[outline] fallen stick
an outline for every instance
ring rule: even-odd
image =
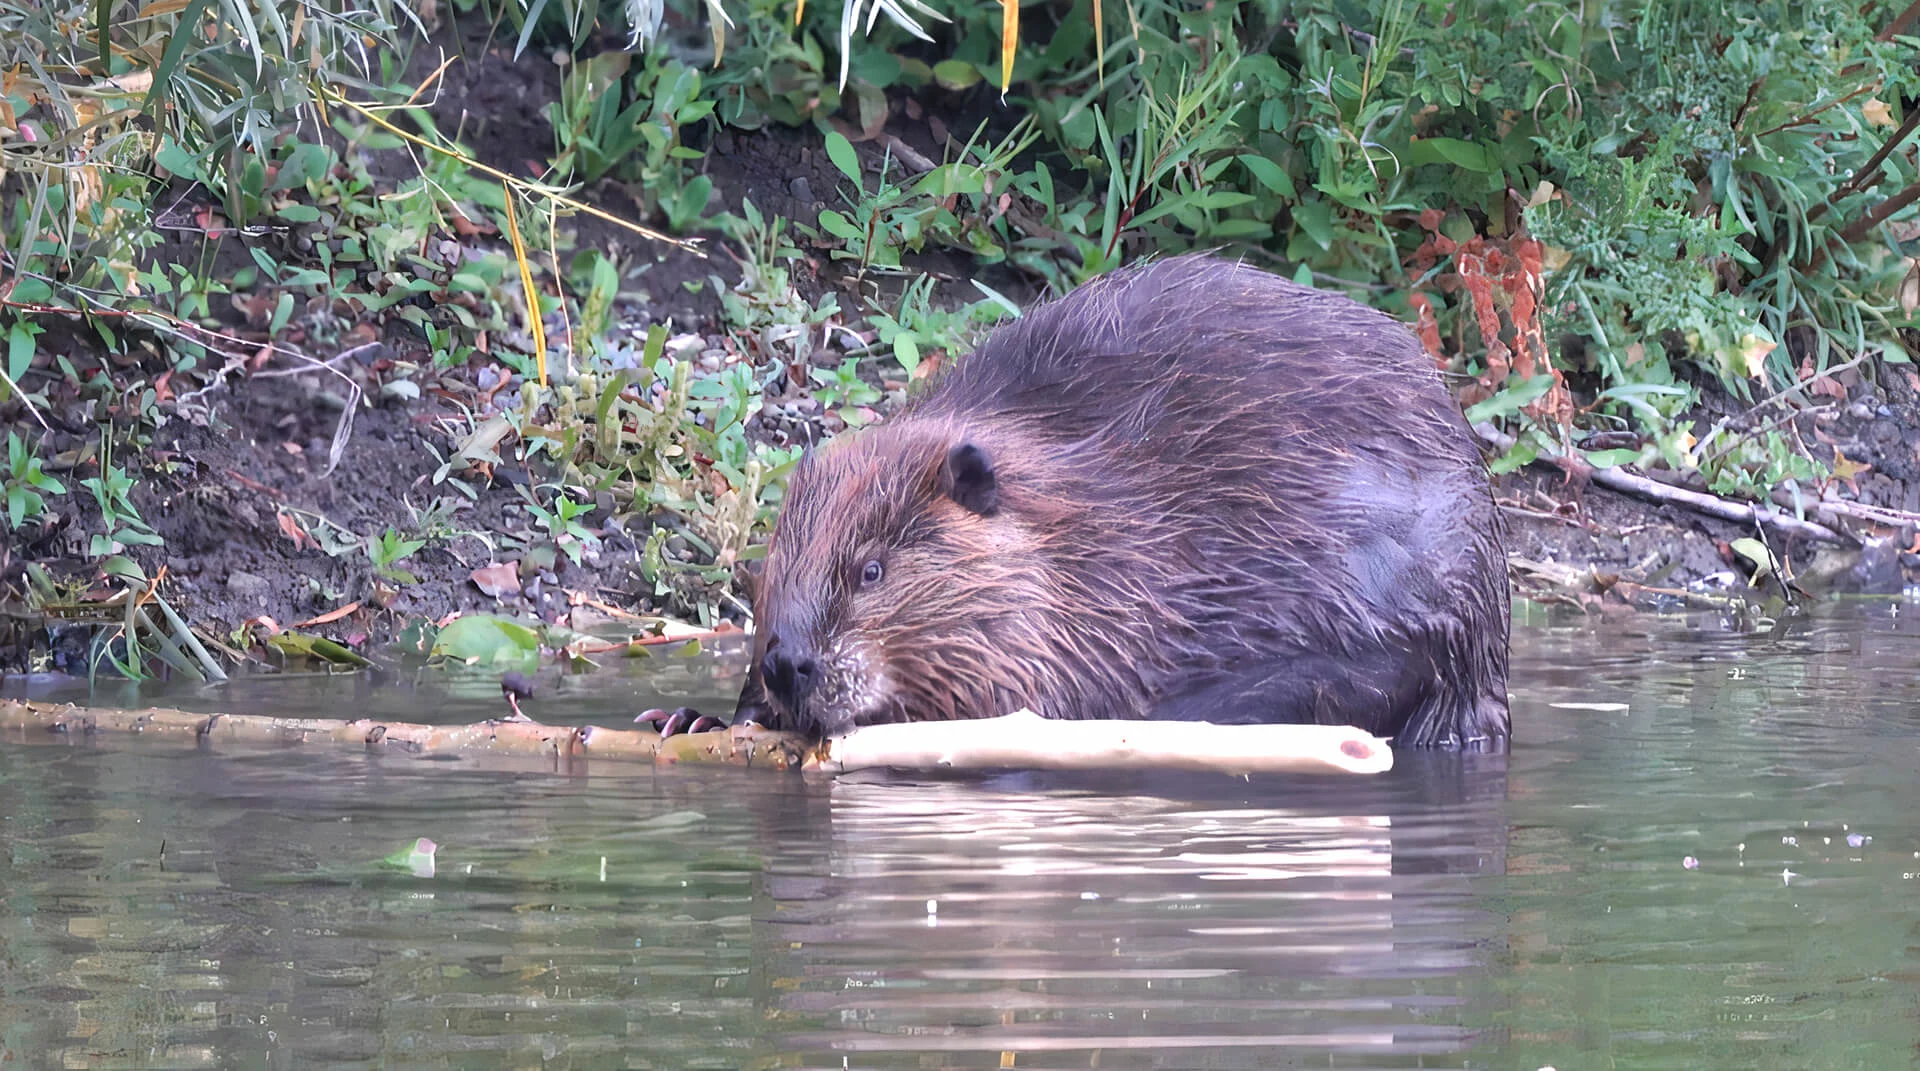
[[[70,743],[116,735],[185,742],[198,746],[261,746],[326,743],[420,755],[541,759],[562,763],[593,758],[612,771],[687,763],[726,764],[839,772],[877,768],[916,770],[1046,769],[1050,770],[1175,769],[1234,774],[1336,772],[1371,775],[1392,768],[1392,753],[1386,742],[1353,727],[1301,725],[1218,725],[1191,722],[1055,721],[1024,712],[1000,718],[874,726],[817,744],[796,735],[747,726],[662,738],[654,732],[505,721],[439,726],[369,719],[339,720],[200,713],[160,708],[133,710],[0,700],[0,739],[17,743]]]
[[[1857,546],[1860,540],[1821,524],[1785,514],[1769,507],[1737,501],[1666,484],[1615,467],[1592,470],[1591,483],[1616,491],[1664,504],[1679,505],[1700,513],[1743,524],[1762,523],[1784,533],[1823,542]],[[1516,440],[1486,422],[1474,426],[1474,430],[1482,439],[1503,452],[1512,448]],[[1550,465],[1561,458],[1542,452],[1535,464]]]
[[[493,756],[560,760],[607,759],[614,765],[644,763],[651,765],[691,763],[766,765],[784,769],[802,766],[812,746],[800,736],[752,727],[662,738],[653,731],[545,725],[529,721],[496,721],[440,726],[371,719],[336,720],[203,713],[164,708],[116,709],[0,699],[0,739],[21,743],[61,743],[118,735],[238,747],[327,743],[419,755],[457,755],[481,759]]]
[[[828,742],[816,764],[834,772],[879,767],[911,769],[1038,769],[1061,770],[1174,769],[1235,774],[1331,772],[1369,774],[1391,769],[1392,752],[1385,742],[1355,727],[1311,725],[1227,725],[1174,721],[1061,721],[1023,711],[1006,717],[870,726]]]

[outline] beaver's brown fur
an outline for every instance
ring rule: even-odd
[[[740,712],[751,719],[827,736],[862,724],[1001,715],[1026,707],[1048,717],[1355,724],[1404,745],[1503,746],[1508,734],[1509,601],[1500,523],[1479,453],[1457,408],[1412,333],[1382,313],[1232,262],[1187,256],[1111,274],[1010,324],[884,425],[836,440],[809,455],[794,472],[757,593],[755,661]]]

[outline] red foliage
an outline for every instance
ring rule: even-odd
[[[1433,287],[1442,295],[1464,294],[1471,310],[1463,308],[1455,340],[1456,356],[1467,353],[1465,323],[1471,323],[1478,332],[1483,372],[1461,392],[1461,401],[1468,406],[1496,394],[1511,375],[1526,380],[1544,373],[1553,376],[1553,386],[1524,410],[1537,419],[1564,427],[1570,424],[1575,410],[1562,374],[1551,364],[1540,314],[1543,295],[1543,248],[1538,241],[1520,231],[1499,239],[1477,234],[1460,244],[1437,231],[1444,214],[1430,208],[1418,216],[1426,237],[1405,262],[1411,274],[1424,275],[1449,258],[1452,270],[1433,276]],[[1449,363],[1431,299],[1418,292],[1410,300],[1419,316],[1418,332],[1425,347],[1443,367]]]

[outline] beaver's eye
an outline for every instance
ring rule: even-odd
[[[863,586],[871,586],[880,582],[884,575],[884,567],[881,561],[877,559],[866,561],[861,573],[861,582]]]

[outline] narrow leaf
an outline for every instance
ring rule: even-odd
[[[160,64],[155,72],[153,83],[142,105],[141,113],[150,113],[155,102],[165,91],[174,72],[177,68],[189,43],[193,38],[211,0],[189,0],[179,22],[169,39]]]
[[[1001,50],[1002,66],[1001,93],[1003,98],[1010,85],[1018,42],[1019,18],[1019,0],[1002,0],[1003,18]]]
[[[519,270],[526,302],[528,325],[532,335],[539,381],[542,388],[548,385],[545,335],[538,294],[534,284],[525,245],[517,219],[513,192],[510,186],[503,182],[503,191],[510,238]]]

